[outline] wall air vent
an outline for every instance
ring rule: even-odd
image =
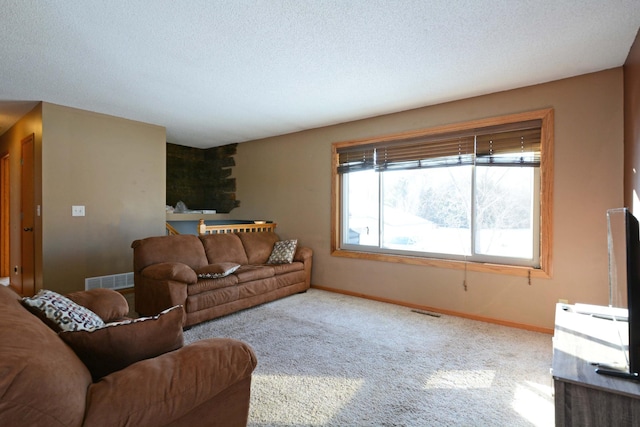
[[[134,287],[133,271],[128,273],[123,273],[97,277],[85,278],[85,290],[101,288],[114,289],[114,290]]]

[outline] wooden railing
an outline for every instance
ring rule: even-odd
[[[262,223],[234,224],[206,225],[203,219],[200,219],[198,226],[198,235],[211,234],[216,234],[240,232],[274,232],[277,224],[275,223]]]
[[[166,227],[167,235],[176,235],[180,234],[176,229],[167,222],[166,223]]]

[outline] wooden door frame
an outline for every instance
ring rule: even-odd
[[[21,140],[21,163],[20,192],[21,196],[20,209],[20,232],[21,238],[20,242],[21,250],[19,280],[18,286],[21,290],[22,296],[31,296],[35,294],[36,281],[35,250],[35,223],[36,219],[35,210],[35,135],[31,134]],[[24,148],[30,146],[28,150]]]
[[[0,277],[10,277],[10,189],[10,159],[8,151],[0,154]]]

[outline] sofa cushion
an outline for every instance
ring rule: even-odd
[[[122,369],[138,361],[154,357],[179,348],[183,346],[183,320],[184,312],[182,306],[175,306],[155,316],[110,323],[100,328],[88,331],[62,331],[59,335],[75,352],[86,365],[95,381],[111,373]]]
[[[286,240],[282,241],[275,242],[273,249],[267,261],[267,264],[288,264],[292,263],[296,250],[297,244],[297,240]]]
[[[205,251],[208,264],[213,264],[227,262],[243,265],[249,263],[242,242],[239,237],[231,233],[222,233],[218,234],[212,234],[199,236]]]
[[[199,279],[209,279],[220,278],[225,277],[232,273],[236,271],[240,266],[239,264],[227,262],[217,263],[208,265],[198,269],[196,272]]]
[[[86,367],[68,346],[63,343],[55,332],[27,310],[20,302],[21,298],[9,287],[0,286],[0,357],[0,426],[81,426],[85,411],[87,389],[91,383],[91,376]]]
[[[278,234],[271,232],[240,232],[236,233],[241,240],[248,259],[248,263],[254,265],[265,264],[267,261],[273,249],[275,243],[280,240]]]
[[[246,300],[255,299],[250,306],[263,303],[273,299],[273,297],[269,295],[272,292],[277,291],[278,285],[278,277],[272,277],[264,279],[253,281],[241,284],[238,287],[238,300]]]
[[[304,284],[305,280],[305,274],[304,270],[299,270],[278,275],[275,278],[277,282],[277,287],[280,288],[286,287],[300,283]]]
[[[179,235],[156,236],[134,241],[131,246],[134,250],[134,273],[139,273],[146,267],[153,264],[168,262],[176,262],[185,264],[194,269],[209,264],[202,244],[198,238],[198,236],[185,234]]]
[[[238,279],[238,283],[242,283],[257,280],[264,279],[275,276],[275,271],[273,267],[269,266],[259,265],[244,265],[239,268],[234,274]]]
[[[86,330],[98,327],[104,326],[104,323],[100,317],[92,311],[53,291],[47,290],[42,290],[32,297],[26,297],[22,299],[22,303],[33,313],[40,318],[49,326],[56,331],[69,331]]]
[[[233,274],[220,278],[208,279],[199,279],[197,283],[188,285],[187,290],[187,296],[196,295],[205,292],[217,289],[234,286],[238,283],[238,278]]]
[[[202,310],[209,310],[228,303],[233,303],[238,300],[239,290],[238,286],[231,286],[208,292],[203,292],[188,296],[186,302],[185,307],[188,314]],[[225,279],[214,279],[217,280],[224,280]]]
[[[274,269],[276,275],[280,275],[292,272],[304,270],[304,263],[295,261],[289,264],[275,264],[270,266]]]

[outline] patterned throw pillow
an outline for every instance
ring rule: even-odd
[[[268,260],[267,259],[267,264],[288,264],[292,263],[296,250],[297,244],[297,240],[290,240],[280,241],[276,242]]]
[[[240,266],[239,264],[228,262],[223,262],[221,263],[211,264],[198,269],[196,272],[199,278],[208,279],[225,277],[231,274],[237,270]]]
[[[57,331],[66,331],[89,330],[98,327],[104,326],[103,320],[96,314],[90,310],[55,292],[48,290],[42,290],[32,297],[26,297],[22,299],[22,303],[33,313],[39,317],[53,329]]]
[[[180,319],[183,320],[182,317],[184,316],[183,307],[182,305],[176,305],[164,310],[157,315],[120,320],[107,323],[105,323],[101,326],[92,328],[87,331],[91,332],[100,329],[125,325],[147,321],[151,321],[158,320],[161,316],[166,315],[171,312],[171,313],[176,312],[171,316],[178,316],[177,312],[178,313],[182,312]]]

